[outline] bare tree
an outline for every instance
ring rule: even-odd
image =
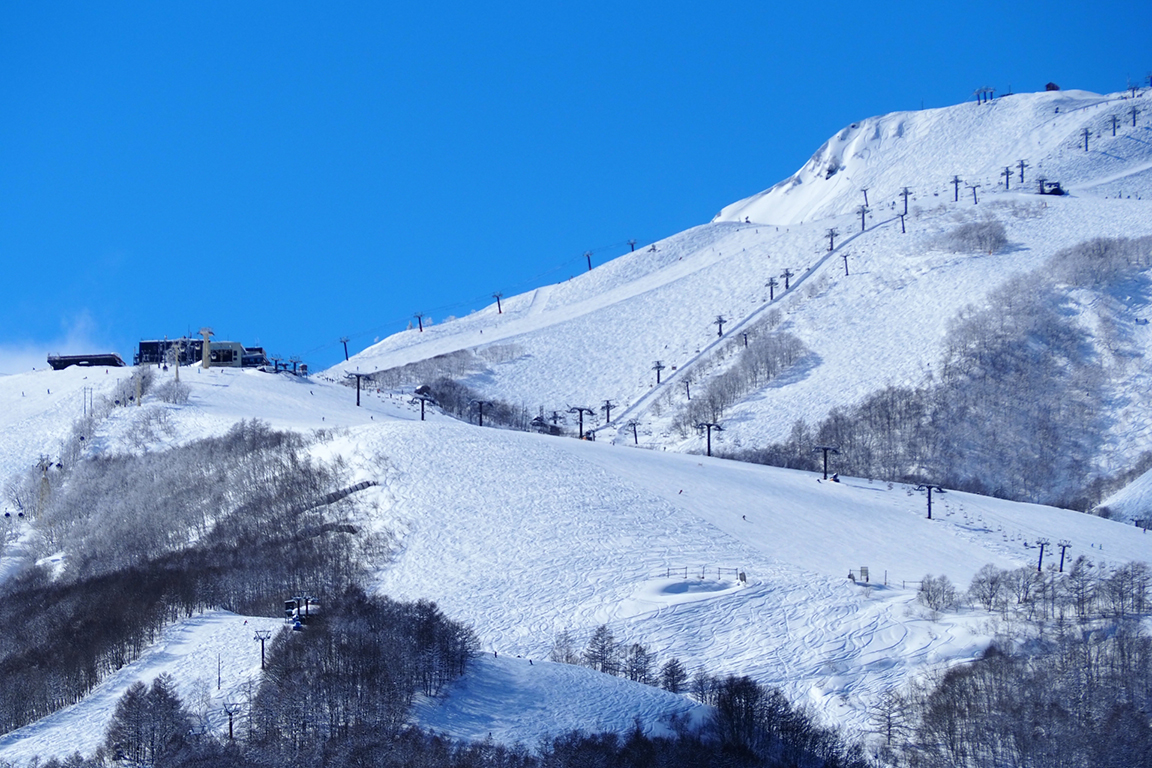
[[[596,629],[585,648],[583,655],[584,664],[595,670],[607,674],[616,675],[620,672],[619,648],[613,635],[606,625],[602,625]]]

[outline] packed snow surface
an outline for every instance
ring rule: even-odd
[[[146,397],[142,407],[114,408],[91,440],[95,451],[160,450],[133,442],[133,424],[153,409],[169,412],[173,427],[164,439],[170,444],[221,433],[240,418],[262,417],[278,428],[329,431],[315,449],[322,457],[344,456],[357,478],[381,482],[358,495],[358,517],[395,537],[391,559],[377,563],[373,588],[399,599],[432,598],[450,616],[476,627],[486,658],[444,698],[419,704],[419,722],[457,736],[536,744],[541,736],[568,730],[629,727],[637,715],[651,733],[661,733],[670,713],[704,717],[688,698],[546,661],[556,633],[569,629],[580,647],[598,625],[606,623],[619,641],[644,643],[662,662],[676,655],[690,671],[749,674],[855,730],[867,726],[866,706],[883,691],[932,666],[974,657],[989,641],[986,619],[965,613],[933,621],[914,604],[916,584],[925,573],[945,574],[962,587],[985,562],[1009,567],[1036,563],[1038,536],[1072,541],[1071,554],[1085,554],[1099,564],[1152,559],[1152,539],[1131,526],[1071,512],[951,492],[934,497],[934,520],[926,519],[924,496],[905,487],[845,477],[841,483],[819,482],[819,475],[661,451],[481,428],[437,416],[421,423],[415,405],[386,393],[364,393],[360,409],[348,387],[250,371],[212,370],[197,374],[185,371],[191,401],[178,407]],[[88,750],[96,745],[117,698],[132,681],[168,671],[217,733],[226,723],[221,706],[254,674],[258,649],[250,626],[280,626],[279,620],[213,613],[172,626],[152,651],[102,684],[86,701],[0,739],[0,759],[21,760]],[[24,421],[45,434],[63,434],[74,415],[57,398],[69,380],[121,374],[72,370],[24,375]],[[0,448],[2,466],[19,466],[26,441],[13,439]],[[871,571],[868,585],[847,579],[863,565]],[[226,685],[213,689],[218,663]]]
[[[380,483],[355,495],[357,521],[387,534],[392,552],[372,566],[372,588],[399,599],[432,598],[450,617],[473,625],[485,650],[473,670],[443,698],[419,702],[418,722],[455,736],[527,743],[571,729],[627,728],[638,715],[647,730],[660,733],[669,714],[705,715],[686,698],[546,660],[557,633],[570,630],[580,647],[601,623],[624,643],[644,643],[661,662],[677,656],[690,671],[749,674],[856,733],[868,727],[867,707],[885,691],[931,668],[971,659],[991,641],[989,617],[967,610],[933,619],[916,606],[915,591],[924,574],[946,575],[962,589],[982,565],[1036,567],[1039,539],[1070,542],[1069,553],[1105,566],[1152,559],[1152,538],[1134,526],[1062,510],[952,492],[934,496],[931,521],[922,492],[856,477],[823,483],[819,475],[701,457],[701,440],[677,434],[669,421],[688,394],[724,365],[719,353],[731,340],[772,329],[795,334],[809,350],[798,366],[733,408],[715,440],[721,448],[755,447],[783,437],[796,417],[813,421],[888,384],[918,383],[931,374],[950,318],[1015,274],[1036,268],[1057,250],[1093,237],[1152,235],[1152,135],[1145,120],[1112,136],[1109,118],[1130,106],[1118,94],[1018,94],[992,103],[871,118],[841,131],[791,179],[724,210],[714,221],[469,316],[395,334],[311,381],[254,371],[184,368],[191,399],[177,406],[146,395],[141,406],[113,407],[84,435],[86,455],[153,451],[223,432],[240,419],[259,418],[278,428],[323,434],[313,448],[320,459],[343,458],[357,479]],[[168,671],[211,729],[225,728],[221,706],[256,674],[251,628],[276,620],[211,613],[174,625],[148,654],[107,680],[83,702],[0,739],[0,760],[28,760],[94,749],[119,695],[132,681]],[[73,368],[0,377],[0,482],[5,483],[57,454],[86,410],[107,402],[130,370]],[[408,394],[367,387],[358,406],[342,375],[424,362],[428,372],[452,373],[484,395],[547,411],[615,402],[612,425],[593,419],[597,442],[478,428],[430,411],[425,422]],[[1104,461],[1123,469],[1124,456],[1152,448],[1147,295],[1126,298],[1133,363],[1110,395],[1113,421]],[[1011,246],[994,255],[941,250],[938,239],[962,223],[993,218],[1004,224]],[[33,550],[27,521],[4,519],[0,580],[26,566]],[[1060,198],[1034,194],[1039,174],[1073,192]],[[1132,507],[1148,496],[1146,480],[1116,500]],[[1024,158],[1027,182],[1000,174]],[[657,360],[666,367],[659,386],[652,369]],[[904,233],[902,188],[910,188]],[[870,211],[855,212],[868,188]],[[1075,143],[1089,129],[1090,152]]]

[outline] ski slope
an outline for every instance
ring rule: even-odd
[[[440,417],[423,422],[406,399],[364,392],[360,409],[347,387],[249,371],[212,370],[197,374],[184,370],[192,398],[178,407],[146,397],[142,407],[116,408],[99,427],[93,449],[110,452],[143,450],[130,439],[133,421],[156,409],[171,413],[172,433],[148,450],[222,432],[240,418],[262,418],[281,428],[331,431],[316,450],[324,457],[343,456],[356,480],[373,479],[381,484],[356,495],[358,520],[393,535],[392,558],[375,564],[372,588],[400,599],[431,598],[450,616],[474,625],[487,656],[444,700],[423,701],[416,710],[421,723],[456,736],[531,744],[571,728],[629,727],[636,713],[650,732],[660,733],[667,714],[705,715],[683,697],[545,661],[556,633],[569,630],[581,646],[596,627],[606,623],[619,641],[644,643],[662,662],[675,655],[691,670],[753,675],[855,732],[867,728],[867,707],[885,690],[935,666],[974,657],[990,640],[987,616],[968,610],[933,621],[914,604],[915,584],[926,573],[945,574],[962,587],[985,562],[1005,567],[1034,564],[1039,536],[1072,541],[1069,555],[1085,555],[1100,564],[1152,559],[1152,539],[1134,527],[1067,511],[955,493],[934,498],[934,520],[926,520],[924,496],[907,488],[849,478],[838,484],[817,481],[819,475],[666,452],[476,427]],[[44,758],[94,746],[117,698],[130,682],[170,670],[183,694],[199,696],[209,728],[225,728],[221,703],[253,676],[258,645],[236,627],[258,619],[216,613],[173,626],[150,653],[108,680],[84,702],[0,739],[0,760]],[[26,374],[27,410],[21,423],[63,431],[70,418],[48,392],[79,372]],[[218,663],[229,684],[205,695],[202,680],[214,681]],[[852,583],[846,574],[865,565],[871,570],[871,585]],[[17,463],[4,443],[4,467]]]
[[[601,440],[632,441],[623,423],[636,418],[644,446],[699,453],[703,440],[670,430],[671,417],[688,402],[686,385],[699,387],[725,363],[716,356],[721,346],[750,328],[754,337],[768,327],[797,336],[810,351],[798,366],[733,408],[718,439],[721,450],[759,446],[784,439],[796,418],[816,423],[833,407],[851,405],[886,385],[917,385],[934,375],[950,320],[965,307],[984,303],[989,293],[1014,275],[1039,268],[1057,251],[1095,237],[1136,237],[1152,234],[1152,130],[1143,109],[1145,98],[1074,91],[1012,95],[991,102],[869,118],[836,134],[794,177],[723,210],[713,221],[635,251],[556,285],[542,286],[463,317],[392,335],[326,372],[335,381],[349,371],[373,372],[463,351],[473,354],[471,371],[451,373],[484,396],[562,416],[576,404],[598,410],[591,423]],[[1113,472],[1152,446],[1148,356],[1152,351],[1152,327],[1142,324],[1152,313],[1146,291],[1136,291],[1123,302],[1134,364],[1118,377],[1106,406],[1113,426],[1099,458]],[[940,242],[960,224],[992,219],[1004,225],[1010,245],[999,253],[953,253]],[[1062,182],[1068,197],[1036,195],[1037,178]],[[607,399],[613,403],[613,424],[605,425],[600,408]],[[904,187],[910,190],[905,230],[901,232]],[[1133,105],[1142,111],[1135,127],[1124,120]],[[665,365],[661,385],[655,384],[654,362]],[[1082,306],[1084,323],[1091,326],[1094,306]],[[724,338],[718,337],[717,315],[725,317]],[[861,222],[865,188],[871,206]],[[1089,151],[1083,150],[1083,130],[1089,130]],[[1026,160],[1022,185],[1017,161]],[[1120,120],[1113,138],[1111,116]],[[784,291],[784,270],[793,275]],[[979,184],[975,203],[969,185]]]
[[[716,440],[724,448],[755,446],[782,438],[797,417],[813,421],[888,384],[916,384],[932,373],[951,317],[1018,273],[1036,268],[1058,250],[1092,237],[1152,235],[1152,142],[1146,118],[1112,138],[1109,118],[1130,106],[1119,94],[1018,94],[995,102],[870,118],[837,133],[793,178],[727,208],[714,220],[560,282],[515,296],[470,315],[395,334],[312,380],[241,370],[183,368],[191,399],[177,406],[146,395],[141,406],[112,407],[85,439],[87,455],[156,451],[226,431],[240,419],[260,418],[277,428],[328,435],[315,449],[318,457],[346,461],[355,480],[379,483],[356,496],[358,523],[389,535],[393,552],[371,566],[371,588],[399,599],[428,598],[478,631],[485,657],[445,698],[419,702],[418,722],[453,735],[529,744],[572,727],[626,729],[635,715],[655,734],[669,714],[706,715],[687,698],[545,661],[556,633],[570,630],[580,645],[602,623],[623,643],[644,643],[662,662],[675,655],[691,670],[752,675],[856,734],[867,728],[869,707],[887,690],[931,669],[972,658],[988,645],[996,624],[970,608],[932,620],[914,603],[917,584],[925,574],[946,575],[962,589],[986,562],[1005,568],[1036,565],[1039,539],[1070,542],[1069,552],[1102,566],[1152,560],[1152,538],[1133,526],[1061,510],[952,492],[933,498],[934,519],[926,520],[924,495],[903,486],[845,477],[841,484],[818,482],[817,475],[700,457],[701,441],[670,431],[671,414],[685,403],[684,383],[699,386],[723,366],[716,353],[742,331],[770,326],[800,337],[810,352],[792,371],[731,409]],[[173,626],[147,655],[110,678],[82,703],[0,739],[0,760],[27,761],[94,749],[119,695],[133,681],[168,671],[216,732],[227,726],[221,707],[255,676],[251,622],[278,622],[213,612]],[[431,411],[423,422],[407,391],[365,390],[358,407],[343,374],[376,371],[462,352],[472,357],[463,379],[483,395],[550,411],[614,401],[613,419],[595,443],[474,427]],[[86,405],[108,399],[129,369],[73,369],[0,376],[0,484],[59,453]],[[1132,361],[1111,392],[1112,427],[1101,462],[1116,469],[1152,445],[1151,352],[1150,297],[1137,290],[1123,302]],[[940,238],[963,223],[989,218],[1003,222],[1011,245],[997,255],[941,250]],[[28,565],[35,533],[28,522],[4,517],[0,581]],[[1126,516],[1148,505],[1147,475],[1109,501]],[[1065,184],[1069,197],[1039,197],[1031,187],[1038,173]],[[997,175],[1022,158],[1028,163],[1024,188]],[[980,186],[975,204],[965,186],[954,201],[953,175]],[[639,450],[617,424],[638,419]],[[900,228],[904,186],[911,188],[905,234]],[[864,565],[872,575],[867,585],[846,578]],[[868,187],[871,213],[854,213]],[[657,359],[667,367],[659,387],[652,368]],[[1089,128],[1089,152],[1075,142]],[[768,279],[782,281],[770,299]]]

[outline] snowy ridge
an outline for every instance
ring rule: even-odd
[[[980,195],[1005,189],[1004,168],[1014,169],[1008,184],[1034,190],[1035,182],[1019,185],[1016,165],[1023,158],[1029,165],[1026,180],[1044,176],[1069,188],[1090,188],[1112,178],[1147,170],[1148,148],[1128,130],[1114,138],[1102,132],[1113,113],[1124,119],[1125,95],[1102,96],[1082,91],[1012,94],[984,104],[972,103],[947,108],[888,114],[854,123],[826,142],[796,174],[761,193],[723,208],[715,221],[744,221],[788,225],[852,213],[864,200],[861,190],[869,189],[872,201],[892,209],[902,188],[910,186],[916,200],[923,201],[928,194],[954,191],[948,183],[957,174],[964,182],[959,194],[971,196],[965,185],[981,183]],[[1089,146],[1102,141],[1096,155],[1082,151],[1084,127],[1092,131]]]

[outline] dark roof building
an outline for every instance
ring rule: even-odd
[[[116,353],[97,353],[95,354],[69,355],[48,355],[47,361],[53,370],[61,370],[72,365],[90,367],[125,367],[125,363]]]

